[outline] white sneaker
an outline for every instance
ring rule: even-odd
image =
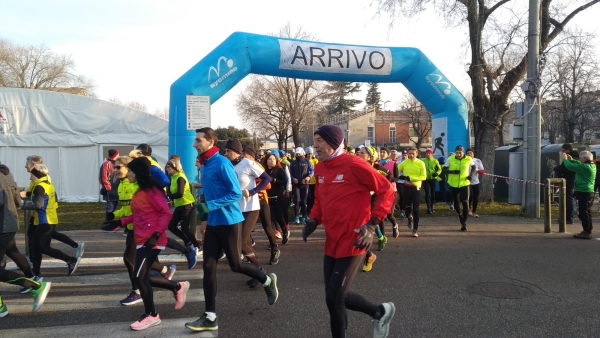
[[[418,235],[417,230],[413,230],[412,233],[412,237],[418,237]]]
[[[373,320],[373,338],[384,338],[388,337],[389,333],[389,328],[391,320],[395,313],[395,305],[390,302],[388,303],[383,303],[382,305],[385,311],[382,317],[378,320]]]

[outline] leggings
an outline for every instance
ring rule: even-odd
[[[242,252],[244,255],[250,262],[259,267],[261,266],[252,246],[250,237],[252,230],[258,219],[260,210],[253,210],[255,211],[243,212],[244,221],[242,223],[242,236],[241,238]]]
[[[7,270],[1,267],[0,268],[0,282],[3,282],[14,285],[18,285],[36,290],[39,289],[41,284],[23,276],[13,271]],[[14,241],[15,232],[9,233],[0,233],[0,261],[2,261],[6,252],[9,247],[11,242],[15,242]],[[0,295],[0,306],[2,306],[2,300]]]
[[[55,230],[54,230],[52,234],[52,239],[54,239],[67,245],[73,248],[77,248],[78,246],[79,245],[68,236]],[[31,217],[27,232],[27,236],[30,242],[30,244],[37,227],[38,226],[33,225],[33,217]]]
[[[423,189],[425,193],[425,198],[426,204],[428,209],[433,209],[434,202],[435,196],[435,189],[437,181],[437,180],[433,179],[429,179],[422,182]]]
[[[155,249],[149,249],[145,247],[142,247],[137,250],[135,258],[135,267],[133,273],[133,279],[135,284],[140,291],[140,295],[144,303],[145,313],[155,316],[156,312],[153,300],[153,292],[152,287],[158,287],[176,292],[178,290],[179,286],[177,282],[171,281],[161,276],[150,276],[149,272],[154,261],[155,262],[161,250]]]
[[[309,188],[309,184],[294,184],[293,187],[294,199],[295,197],[294,206],[294,211],[295,217],[299,217],[299,210],[301,213],[301,217],[307,217],[307,200]]]
[[[136,253],[137,253],[136,246],[134,238],[134,230],[127,231],[126,244],[125,249],[123,257],[123,261],[128,271],[128,272],[132,286],[132,290],[136,290],[137,288],[133,277],[133,273],[135,265]],[[163,266],[159,263],[157,258],[152,264],[151,269],[158,272],[162,272]]]
[[[199,246],[194,233],[191,232],[190,227],[191,218],[193,214],[192,212],[193,208],[192,204],[188,204],[188,205],[176,207],[173,213],[172,218],[169,224],[168,229],[175,235],[182,240],[186,246],[194,245],[195,247]],[[181,221],[181,229],[178,228],[178,225]]]
[[[471,205],[472,203],[472,212],[475,214],[477,209],[479,196],[480,193],[479,184],[474,184],[476,185],[470,185],[469,204]]]
[[[190,250],[191,249],[187,246],[182,245],[174,239],[169,237],[167,237],[167,243],[166,247],[177,251],[183,253],[181,254],[185,254],[189,253]]]
[[[67,263],[74,263],[78,260],[76,258],[68,255],[57,249],[55,249],[50,246],[52,238],[52,234],[54,231],[54,225],[45,224],[41,224],[37,226],[30,245],[30,258],[33,265],[33,272],[36,276],[40,276],[40,272],[42,259],[42,253],[56,259],[59,259]]]
[[[461,225],[466,224],[468,213],[469,188],[468,185],[463,187],[458,188],[450,187],[452,200],[454,204],[455,211],[458,213]],[[462,205],[462,215],[461,212],[461,203]]]
[[[280,227],[283,233],[287,233],[287,222],[284,215],[287,215],[287,211],[288,207],[287,200],[283,195],[274,196],[269,198],[269,205],[271,209],[272,215],[272,219],[276,221],[274,223],[276,229],[278,224],[279,228]]]
[[[349,290],[351,284],[358,271],[359,267],[363,265],[365,258],[365,253],[357,256],[342,258],[335,258],[328,256],[324,256],[324,276],[326,296],[326,302],[330,316],[330,325],[333,338],[346,338],[347,316],[346,309],[362,312],[374,318],[378,316],[380,312],[379,305],[369,302],[362,296]]]
[[[269,202],[266,200],[260,200],[260,209],[259,216],[264,231],[268,238],[270,246],[272,251],[277,249],[277,244],[275,235],[274,230],[272,226],[271,211],[269,206]]]
[[[421,197],[420,191],[413,187],[408,187],[404,186],[404,194],[403,198],[405,205],[405,212],[407,219],[413,214],[413,230],[418,230],[419,221],[420,217],[419,213],[419,209]]]
[[[253,264],[242,264],[240,257],[241,253],[241,224],[238,223],[233,225],[226,225],[214,226],[208,225],[204,236],[203,269],[204,274],[203,285],[205,301],[205,312],[216,312],[216,303],[217,281],[216,277],[217,269],[217,262],[220,256],[220,251],[223,250],[226,255],[231,271],[241,273],[258,281],[263,284],[267,282],[267,277],[263,271]]]
[[[14,236],[13,236],[12,240],[7,245],[5,254],[8,257],[15,262],[15,263],[24,274],[28,278],[33,278],[34,276],[33,272],[30,266],[27,261],[27,259],[18,249]]]

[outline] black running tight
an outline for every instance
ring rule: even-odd
[[[307,201],[309,189],[309,184],[293,184],[294,206],[294,211],[295,217],[302,217],[307,218]]]
[[[267,200],[260,200],[260,211],[259,216],[264,231],[268,238],[269,242],[271,248],[277,248],[277,244],[275,235],[274,230],[272,226],[271,211]]]
[[[477,210],[479,197],[480,193],[479,184],[474,184],[476,185],[470,185],[469,202],[470,205],[472,205],[472,209],[471,209],[474,214]]]
[[[33,271],[27,261],[27,259],[18,249],[14,236],[11,241],[10,241],[6,250],[6,256],[10,258],[16,264],[26,277],[30,278],[34,277]]]
[[[175,235],[182,240],[186,246],[192,245],[198,247],[199,245],[197,241],[194,233],[190,230],[190,226],[191,218],[193,215],[193,208],[192,203],[188,205],[176,207],[173,213],[172,218],[169,224],[168,229]],[[181,221],[181,226],[179,230],[178,225]]]
[[[58,232],[56,228],[52,234],[52,239],[54,239],[67,245],[73,248],[77,248],[78,244],[68,236],[66,234]],[[33,225],[33,216],[30,220],[30,223],[28,227],[27,234],[30,243],[37,228],[37,226]]]
[[[288,209],[288,203],[287,199],[283,195],[274,196],[269,198],[269,205],[271,209],[272,215],[276,225],[280,227],[283,233],[286,233],[287,229],[286,227],[287,223],[285,217],[287,213]]]
[[[456,188],[452,187],[450,188],[452,201],[453,201],[455,210],[458,213],[461,225],[465,225],[468,215],[469,186],[463,186],[465,187]],[[462,206],[462,215],[461,212],[461,204]]]
[[[243,212],[244,221],[242,223],[242,239],[241,237],[242,245],[242,253],[250,262],[259,267],[261,266],[252,246],[250,237],[252,230],[258,219],[259,214],[259,210],[254,210],[256,211]]]
[[[146,314],[156,315],[156,312],[153,300],[153,291],[152,287],[156,287],[166,289],[175,292],[179,289],[178,283],[169,280],[161,276],[150,276],[149,272],[154,261],[155,262],[161,250],[155,249],[149,249],[145,247],[142,247],[136,250],[135,265],[133,273],[133,279],[135,284],[140,291],[140,295],[143,301]]]
[[[419,213],[419,209],[421,197],[420,191],[413,187],[409,187],[405,186],[403,192],[403,200],[405,204],[405,214],[408,219],[412,213],[413,219],[413,229],[418,230],[420,216]]]
[[[337,259],[329,256],[324,256],[324,277],[326,292],[326,302],[330,316],[330,324],[332,337],[337,338],[345,338],[347,326],[347,314],[346,309],[353,311],[363,312],[373,318],[378,317],[380,310],[379,305],[369,302],[362,296],[356,293],[349,291],[351,284],[360,266],[364,265],[365,254],[362,255]]]
[[[217,269],[217,262],[220,257],[220,251],[223,250],[226,255],[231,271],[241,273],[258,281],[263,284],[267,281],[267,275],[254,264],[243,264],[240,258],[241,252],[241,231],[242,225],[239,223],[234,225],[207,226],[204,237],[203,258],[203,269],[204,275],[203,284],[206,312],[216,312],[216,303],[217,281],[216,277]]]
[[[128,271],[128,272],[132,286],[132,290],[136,290],[137,287],[134,281],[133,274],[134,269],[137,250],[136,245],[134,238],[134,231],[130,230],[127,234],[126,243],[125,249],[123,257],[123,261]],[[158,262],[158,259],[156,259],[151,266],[151,270],[153,270],[162,273],[163,266]]]
[[[70,256],[59,250],[51,247],[52,235],[54,231],[54,225],[44,224],[37,225],[30,245],[30,258],[33,265],[33,274],[40,277],[40,273],[42,258],[42,253],[56,259],[60,259],[66,263],[74,263],[78,260],[74,257]]]
[[[7,270],[1,267],[0,268],[0,282],[5,282],[9,284],[18,285],[29,288],[35,289],[37,290],[40,286],[40,284],[13,271]],[[0,234],[0,261],[2,261],[5,254],[10,247],[14,240],[15,232],[11,233],[4,233]],[[27,264],[26,260],[24,264]]]

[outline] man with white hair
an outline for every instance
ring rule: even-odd
[[[296,158],[290,164],[290,174],[292,182],[292,187],[293,195],[295,200],[294,205],[295,218],[294,223],[298,224],[299,223],[305,224],[307,216],[307,199],[308,195],[310,178],[313,177],[314,169],[310,161],[305,156],[305,152],[302,147],[298,147],[295,152]],[[299,212],[301,212],[301,220],[299,217]]]
[[[571,154],[566,154],[566,158],[563,162],[565,168],[570,171],[575,173],[574,190],[575,197],[578,202],[578,216],[582,223],[583,231],[573,236],[574,238],[583,239],[592,239],[591,235],[593,227],[591,209],[594,199],[594,187],[596,172],[596,167],[593,161],[593,155],[588,151],[582,151],[579,155],[579,160],[574,160]]]

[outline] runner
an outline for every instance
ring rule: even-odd
[[[1,212],[0,223],[0,262],[4,259],[5,253],[14,241],[15,234],[18,230],[19,225],[17,209],[21,203],[19,195],[10,182],[6,178],[4,174],[0,174],[0,208]],[[0,266],[0,281],[14,285],[19,285],[27,289],[32,289],[31,293],[34,299],[34,303],[32,311],[35,312],[42,306],[51,287],[51,282],[38,282],[12,271],[7,270],[2,266]],[[5,317],[9,314],[7,306],[4,303],[0,294],[0,318]]]
[[[134,194],[131,201],[131,207],[132,215],[122,218],[119,223],[110,222],[107,231],[111,227],[124,226],[133,223],[136,252],[134,272],[134,282],[139,290],[144,304],[145,312],[138,320],[130,325],[131,329],[136,331],[143,330],[161,323],[160,316],[156,311],[153,299],[153,286],[173,291],[176,302],[174,310],[180,310],[186,302],[186,295],[190,285],[189,282],[174,282],[164,278],[150,275],[150,268],[157,258],[161,250],[164,250],[167,242],[166,230],[171,218],[171,213],[164,195],[161,184],[151,177],[151,162],[143,156],[129,162],[128,167],[127,179],[133,183],[137,183],[138,189]]]
[[[363,160],[357,157],[342,153],[344,146],[344,133],[339,127],[331,125],[323,125],[314,132],[314,148],[320,163],[316,168],[315,174],[317,181],[315,192],[315,201],[310,219],[303,228],[302,233],[304,242],[314,232],[318,224],[323,224],[326,235],[324,263],[324,275],[326,291],[326,302],[329,312],[332,337],[346,337],[347,323],[346,308],[368,314],[373,320],[373,338],[388,337],[390,322],[395,312],[394,303],[373,304],[360,295],[349,290],[356,273],[365,258],[365,254],[371,245],[376,226],[387,214],[393,206],[394,194],[389,182]],[[371,190],[376,194],[375,206],[371,211]]]
[[[267,172],[272,179],[271,184],[271,189],[267,191],[269,203],[271,211],[273,224],[280,226],[284,233],[284,238],[289,239],[287,232],[289,227],[286,227],[285,216],[288,210],[286,194],[287,184],[287,176],[285,170],[282,166],[277,152],[272,153],[267,155],[263,161],[263,165],[266,169]],[[287,240],[286,242],[281,244],[287,244]],[[273,247],[271,246],[271,251]]]
[[[294,223],[298,224],[300,223],[305,224],[307,216],[307,201],[309,189],[309,182],[314,173],[314,169],[310,161],[305,156],[304,148],[298,147],[295,152],[296,158],[290,164],[290,174],[293,186],[294,208],[295,219]]]
[[[444,168],[447,172],[448,176],[447,180],[450,187],[451,197],[455,210],[459,216],[461,227],[461,231],[467,231],[466,223],[468,216],[469,185],[472,178],[473,173],[476,173],[471,157],[465,156],[464,149],[460,144],[455,149],[455,154],[449,157]],[[462,215],[461,212],[461,203],[462,205]]]
[[[204,239],[203,268],[204,275],[203,284],[205,303],[205,311],[196,321],[185,323],[186,328],[195,331],[213,331],[218,329],[216,310],[216,277],[217,263],[221,249],[225,251],[230,268],[234,272],[242,273],[249,277],[257,279],[263,286],[267,296],[268,303],[272,305],[278,300],[277,277],[272,272],[267,275],[254,264],[242,264],[240,257],[241,253],[241,223],[244,219],[239,207],[238,201],[243,197],[232,163],[219,154],[219,150],[215,145],[218,139],[215,131],[209,127],[196,130],[196,137],[194,146],[201,157],[201,180],[205,201],[197,206],[200,219],[207,218],[207,228]]]
[[[471,157],[473,161],[475,168],[477,172],[471,176],[470,185],[469,203],[470,209],[469,216],[476,218],[479,218],[479,216],[476,211],[477,211],[480,188],[479,190],[480,179],[484,173],[484,167],[481,160],[475,157],[473,149],[469,148],[467,151],[467,156]]]
[[[403,149],[401,157],[396,163],[394,175],[397,179],[396,183],[397,193],[397,205],[400,210],[401,214],[400,213],[400,218],[406,218],[405,211],[405,207],[403,198],[404,186],[404,180],[399,177],[402,176],[402,172],[397,172],[397,168],[399,164],[408,158],[406,150]],[[413,229],[409,225],[409,229]]]
[[[307,214],[309,215],[311,211],[312,207],[314,203],[314,191],[316,180],[314,176],[314,175],[310,178],[309,183],[309,192],[307,202]],[[318,164],[318,160],[314,156],[314,149],[310,146],[305,149],[306,153],[306,157],[310,162],[312,164],[313,168]]]
[[[418,228],[420,216],[419,211],[421,196],[420,192],[422,183],[427,177],[425,164],[421,160],[417,158],[417,149],[413,147],[408,149],[407,154],[408,159],[399,164],[397,171],[403,174],[399,177],[404,180],[403,197],[405,212],[408,222],[408,227],[413,229],[412,233],[412,237],[418,237]]]
[[[442,168],[439,162],[433,156],[433,151],[430,149],[426,149],[426,158],[421,161],[425,164],[426,169],[427,177],[423,182],[422,186],[425,193],[425,199],[427,207],[427,213],[430,214],[434,212],[434,206],[436,183],[441,180],[439,177],[442,171]]]

